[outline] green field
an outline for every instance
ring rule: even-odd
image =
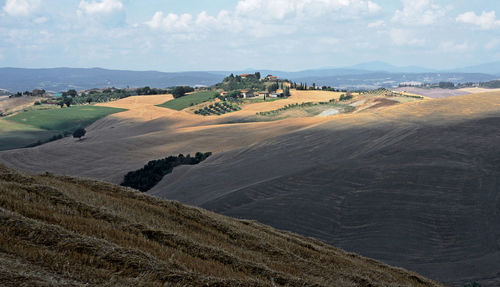
[[[11,122],[4,119],[0,119],[0,150],[5,150],[18,148],[26,146],[37,142],[38,140],[42,141],[50,139],[53,136],[60,133],[57,131],[50,131],[41,129],[27,125],[20,124],[15,122]]]
[[[77,128],[81,126],[87,126],[99,119],[113,113],[124,111],[124,109],[94,106],[73,106],[69,108],[63,108],[44,110],[32,110],[8,117],[5,120],[19,123],[35,127],[46,130],[53,130],[73,132]]]
[[[214,99],[218,93],[213,91],[204,91],[202,92],[198,92],[174,99],[167,102],[157,106],[173,109],[179,111],[192,106]]]
[[[53,136],[66,133],[72,133],[77,127],[85,127],[91,124],[97,120],[111,114],[124,111],[124,109],[113,108],[93,106],[74,106],[69,108],[62,108],[39,110],[31,110],[0,119],[0,150],[4,150],[24,147],[39,142],[43,143],[49,140]]]

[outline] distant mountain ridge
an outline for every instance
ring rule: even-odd
[[[432,83],[441,81],[462,82],[482,82],[500,79],[500,61],[467,67],[448,70],[438,70],[415,66],[396,66],[383,62],[368,62],[346,67],[331,67],[290,72],[275,70],[265,70],[253,69],[226,71],[206,71],[172,72],[112,70],[100,68],[53,68],[35,69],[13,68],[0,68],[0,88],[13,92],[32,90],[38,88],[56,92],[71,89],[85,89],[109,87],[115,87],[119,88],[148,86],[156,88],[164,88],[173,86],[184,85],[197,86],[195,85],[209,86],[219,82],[230,73],[238,74],[249,73],[260,71],[263,76],[270,74],[297,82],[315,83],[320,86],[324,85],[352,89],[387,87],[397,86],[401,82],[414,81]]]
[[[451,71],[457,72],[466,73],[480,73],[478,72],[496,75],[500,77],[500,61],[496,62],[488,63],[478,65],[470,66],[462,68],[458,68]]]
[[[10,68],[0,68],[0,88],[8,90],[12,92],[31,90],[38,88],[44,89],[50,91],[61,91],[73,88],[78,90],[85,89],[109,87],[125,88],[128,87],[142,87],[146,86],[162,88],[180,85],[211,85],[216,83],[223,79],[223,76],[207,72],[187,72],[169,73],[154,71],[137,71],[111,70],[99,68],[58,68],[36,69]]]
[[[372,71],[379,71],[393,73],[432,73],[437,72],[437,70],[418,66],[397,66],[383,62],[377,61],[372,62],[368,62],[359,64],[349,67],[349,68],[365,70]]]

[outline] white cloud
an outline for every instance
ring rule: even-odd
[[[354,18],[379,12],[382,8],[373,1],[365,0],[239,0],[234,10],[229,11],[223,10],[216,15],[210,15],[206,12],[202,12],[196,16],[191,14],[165,14],[160,11],[155,12],[151,20],[144,23],[152,29],[159,29],[173,33],[194,33],[202,31],[219,30],[224,30],[231,33],[239,33],[243,32],[254,37],[266,37],[281,34],[290,34],[299,27],[306,26],[312,22],[338,21],[338,19]]]
[[[435,23],[439,18],[443,17],[446,13],[446,9],[436,4],[431,0],[402,0],[403,6],[401,10],[396,10],[392,18],[393,21],[407,25],[414,25],[418,26],[429,25]]]
[[[33,20],[33,22],[35,22],[37,24],[43,24],[47,22],[48,20],[48,18],[46,17],[39,17]]]
[[[278,0],[240,0],[237,5],[234,13],[240,17],[246,17],[258,15],[263,19],[274,20],[280,20],[284,19],[287,15],[296,11],[296,1]]]
[[[484,47],[485,47],[486,50],[492,50],[496,48],[496,47],[500,45],[500,40],[496,39],[494,39],[486,43]]]
[[[40,0],[7,0],[3,9],[8,15],[15,16],[28,16],[32,13],[37,10],[40,4]]]
[[[323,38],[319,38],[318,41],[319,42],[326,45],[330,46],[334,46],[338,45],[341,41],[340,39],[332,37],[321,37]]]
[[[103,0],[99,2],[95,1],[87,2],[86,0],[82,0],[79,5],[78,12],[80,14],[94,15],[97,14],[110,14],[114,12],[119,11],[123,9],[123,5],[121,1],[117,0]]]
[[[481,15],[476,15],[476,13],[471,11],[459,15],[456,19],[457,23],[458,22],[475,25],[484,30],[491,29],[495,27],[500,26],[500,20],[496,20],[496,15],[495,11],[491,11],[489,12],[483,11]]]
[[[392,29],[390,32],[390,36],[394,44],[398,46],[421,46],[425,44],[425,39],[421,38],[420,38],[411,31],[407,30],[397,29]]]
[[[202,11],[198,16],[196,20],[196,25],[198,25],[204,27],[208,27],[212,26],[217,23],[217,19],[214,17],[207,14],[206,11]]]
[[[451,41],[445,41],[447,42],[443,42],[439,45],[439,49],[444,52],[458,53],[462,53],[467,51],[472,48],[471,47],[467,42],[459,43],[455,43]]]
[[[377,28],[385,25],[385,21],[381,20],[377,20],[379,21],[372,22],[367,25],[368,28]]]
[[[180,32],[184,32],[190,29],[191,23],[193,18],[191,14],[185,14],[179,15],[171,13],[167,14],[168,15],[163,16],[163,12],[158,11],[154,15],[151,21],[145,23],[153,29],[162,29],[168,31]]]
[[[364,14],[372,14],[380,11],[381,7],[373,1],[365,0],[240,0],[236,7],[235,13],[238,15],[257,16],[265,20],[282,20],[289,16],[294,14],[299,17],[303,18],[308,17],[315,17],[327,15],[333,16],[331,13],[340,12],[344,12],[335,16],[341,18],[348,17],[355,17]]]

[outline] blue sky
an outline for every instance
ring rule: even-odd
[[[264,69],[297,70],[314,68],[347,66],[367,61],[383,61],[400,66],[417,65],[440,69],[452,68],[500,60],[500,3],[496,0],[485,1],[411,0],[187,0],[179,1],[157,0],[0,0],[0,67],[99,67],[117,69],[175,71],[202,70],[232,70],[249,68]]]

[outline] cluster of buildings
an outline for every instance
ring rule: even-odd
[[[248,98],[261,97],[268,98],[266,97],[276,98],[282,96],[282,93],[279,93],[279,89],[277,92],[272,93],[266,92],[268,91],[254,92],[246,90],[241,90],[240,93],[240,97],[245,99]],[[227,92],[221,92],[220,94],[221,96],[225,96],[229,93]]]
[[[274,98],[276,98],[282,96],[282,90],[280,94],[279,91],[272,93],[265,91],[256,92],[245,90],[241,90],[240,93],[240,97],[246,99],[246,98],[263,97],[264,99],[269,97]],[[278,82],[278,76],[268,75],[266,77],[261,79],[261,81],[269,81]],[[238,75],[243,79],[245,79],[251,77],[255,77],[255,74],[241,74],[243,75]],[[222,92],[221,95],[223,96],[227,94],[228,93]]]
[[[271,81],[278,81],[278,76],[268,75],[264,78],[260,80]],[[241,77],[242,79],[255,78],[256,76],[256,74],[242,74],[237,76]]]

